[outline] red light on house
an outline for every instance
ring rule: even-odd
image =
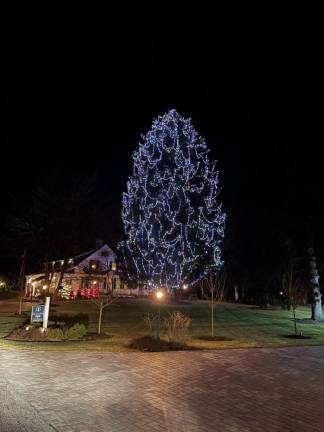
[[[91,293],[91,297],[94,298],[98,298],[99,296],[99,288],[92,288]]]

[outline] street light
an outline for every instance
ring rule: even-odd
[[[160,290],[156,292],[156,296],[158,300],[162,299],[163,297],[163,292]]]
[[[161,301],[164,295],[164,294],[162,290],[158,290],[156,293],[156,297],[158,301],[158,319],[157,334],[157,338],[158,340],[160,335],[160,331],[161,313],[161,304],[160,299]]]
[[[183,290],[187,290],[188,288],[188,284],[183,284]]]

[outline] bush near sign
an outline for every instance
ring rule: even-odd
[[[44,312],[44,305],[35,305],[37,306],[32,306],[31,319],[31,323],[36,322],[43,322]]]

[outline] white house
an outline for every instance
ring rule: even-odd
[[[46,278],[45,272],[35,274],[27,275],[25,287],[26,296],[33,297],[41,295],[45,292],[51,294],[55,291],[64,298],[71,298],[69,299],[98,297],[99,293],[109,292],[113,290],[116,295],[125,296],[138,294],[134,290],[130,290],[122,283],[117,270],[116,255],[108,245],[104,244],[92,250],[71,258],[53,261],[49,265]]]

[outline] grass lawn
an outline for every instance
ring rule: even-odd
[[[161,305],[161,312],[162,316],[173,310],[178,310],[192,319],[187,344],[194,348],[201,349],[213,349],[259,347],[274,347],[316,345],[324,345],[324,325],[299,324],[298,329],[306,336],[312,336],[312,339],[297,340],[282,337],[293,333],[292,312],[283,310],[279,307],[268,310],[263,310],[254,306],[225,303],[217,305],[215,309],[215,335],[224,340],[210,341],[200,339],[200,336],[210,336],[210,309],[205,301],[197,301],[189,304],[171,305]],[[132,339],[147,335],[149,331],[145,328],[143,317],[144,313],[157,311],[157,305],[152,300],[128,299],[120,299],[104,310],[102,332],[106,334],[107,338],[93,341],[49,342],[36,343],[17,342],[0,339],[0,349],[56,350],[79,351],[130,351],[127,345]],[[97,308],[89,301],[67,301],[65,302],[58,302],[51,308],[50,321],[54,315],[64,321],[66,316],[73,317],[76,321],[86,323],[90,332],[95,332],[97,325]],[[22,323],[22,318],[4,312],[3,304],[0,313],[0,337],[2,338],[15,327]],[[297,312],[298,319],[309,318],[311,309],[302,306]]]

